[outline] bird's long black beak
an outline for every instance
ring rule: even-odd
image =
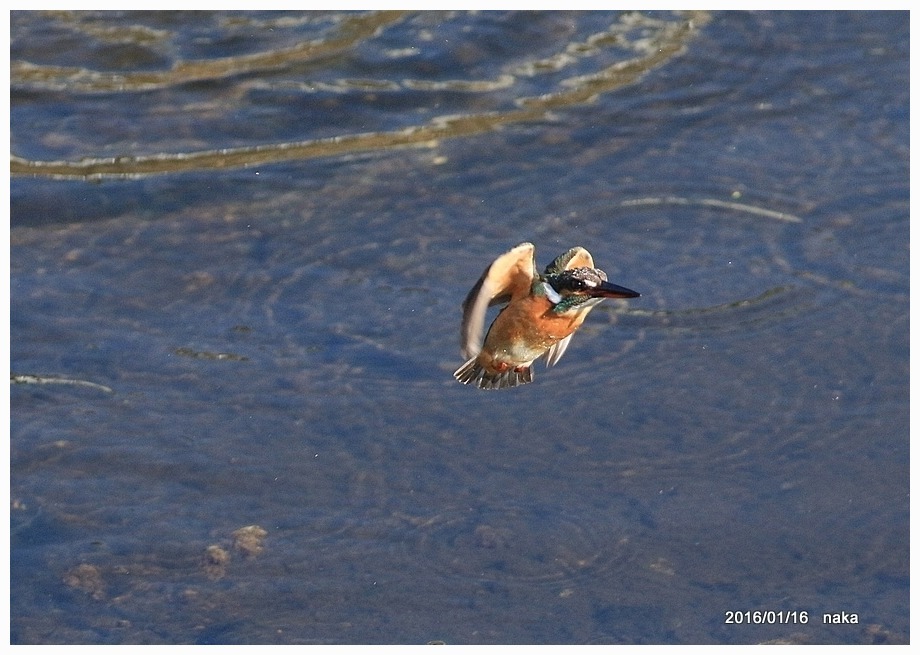
[[[627,288],[609,282],[603,281],[598,285],[587,290],[588,294],[593,297],[604,298],[635,298],[640,296],[640,294]]]

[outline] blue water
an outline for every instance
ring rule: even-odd
[[[11,638],[14,643],[815,643],[904,643],[909,641],[908,218],[908,14],[887,12],[670,14],[586,13],[12,13],[11,18],[11,367],[18,383],[11,385]],[[559,364],[519,389],[489,393],[458,384],[460,302],[489,261],[521,241],[534,241],[541,267],[572,245],[584,245],[611,280],[643,293],[640,299],[596,308]],[[776,611],[771,620],[726,625],[726,611]],[[255,550],[233,535],[254,524],[266,532]],[[858,624],[825,624],[824,613],[857,614]]]

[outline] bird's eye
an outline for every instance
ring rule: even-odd
[[[590,271],[586,269],[575,269],[570,274],[568,287],[573,291],[582,291],[587,289],[596,287],[597,285]]]

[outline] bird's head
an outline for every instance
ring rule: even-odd
[[[639,293],[607,281],[607,276],[602,270],[589,267],[578,267],[545,274],[541,279],[542,291],[554,306],[554,311],[561,313],[569,310],[583,307],[587,302],[590,308],[606,298],[631,298],[640,297]]]

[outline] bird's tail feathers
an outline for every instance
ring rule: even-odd
[[[532,364],[525,367],[510,368],[506,371],[494,373],[488,371],[477,362],[477,357],[472,357],[454,372],[454,377],[463,384],[474,384],[481,389],[497,389],[514,387],[520,384],[526,384],[533,381],[533,375]]]

